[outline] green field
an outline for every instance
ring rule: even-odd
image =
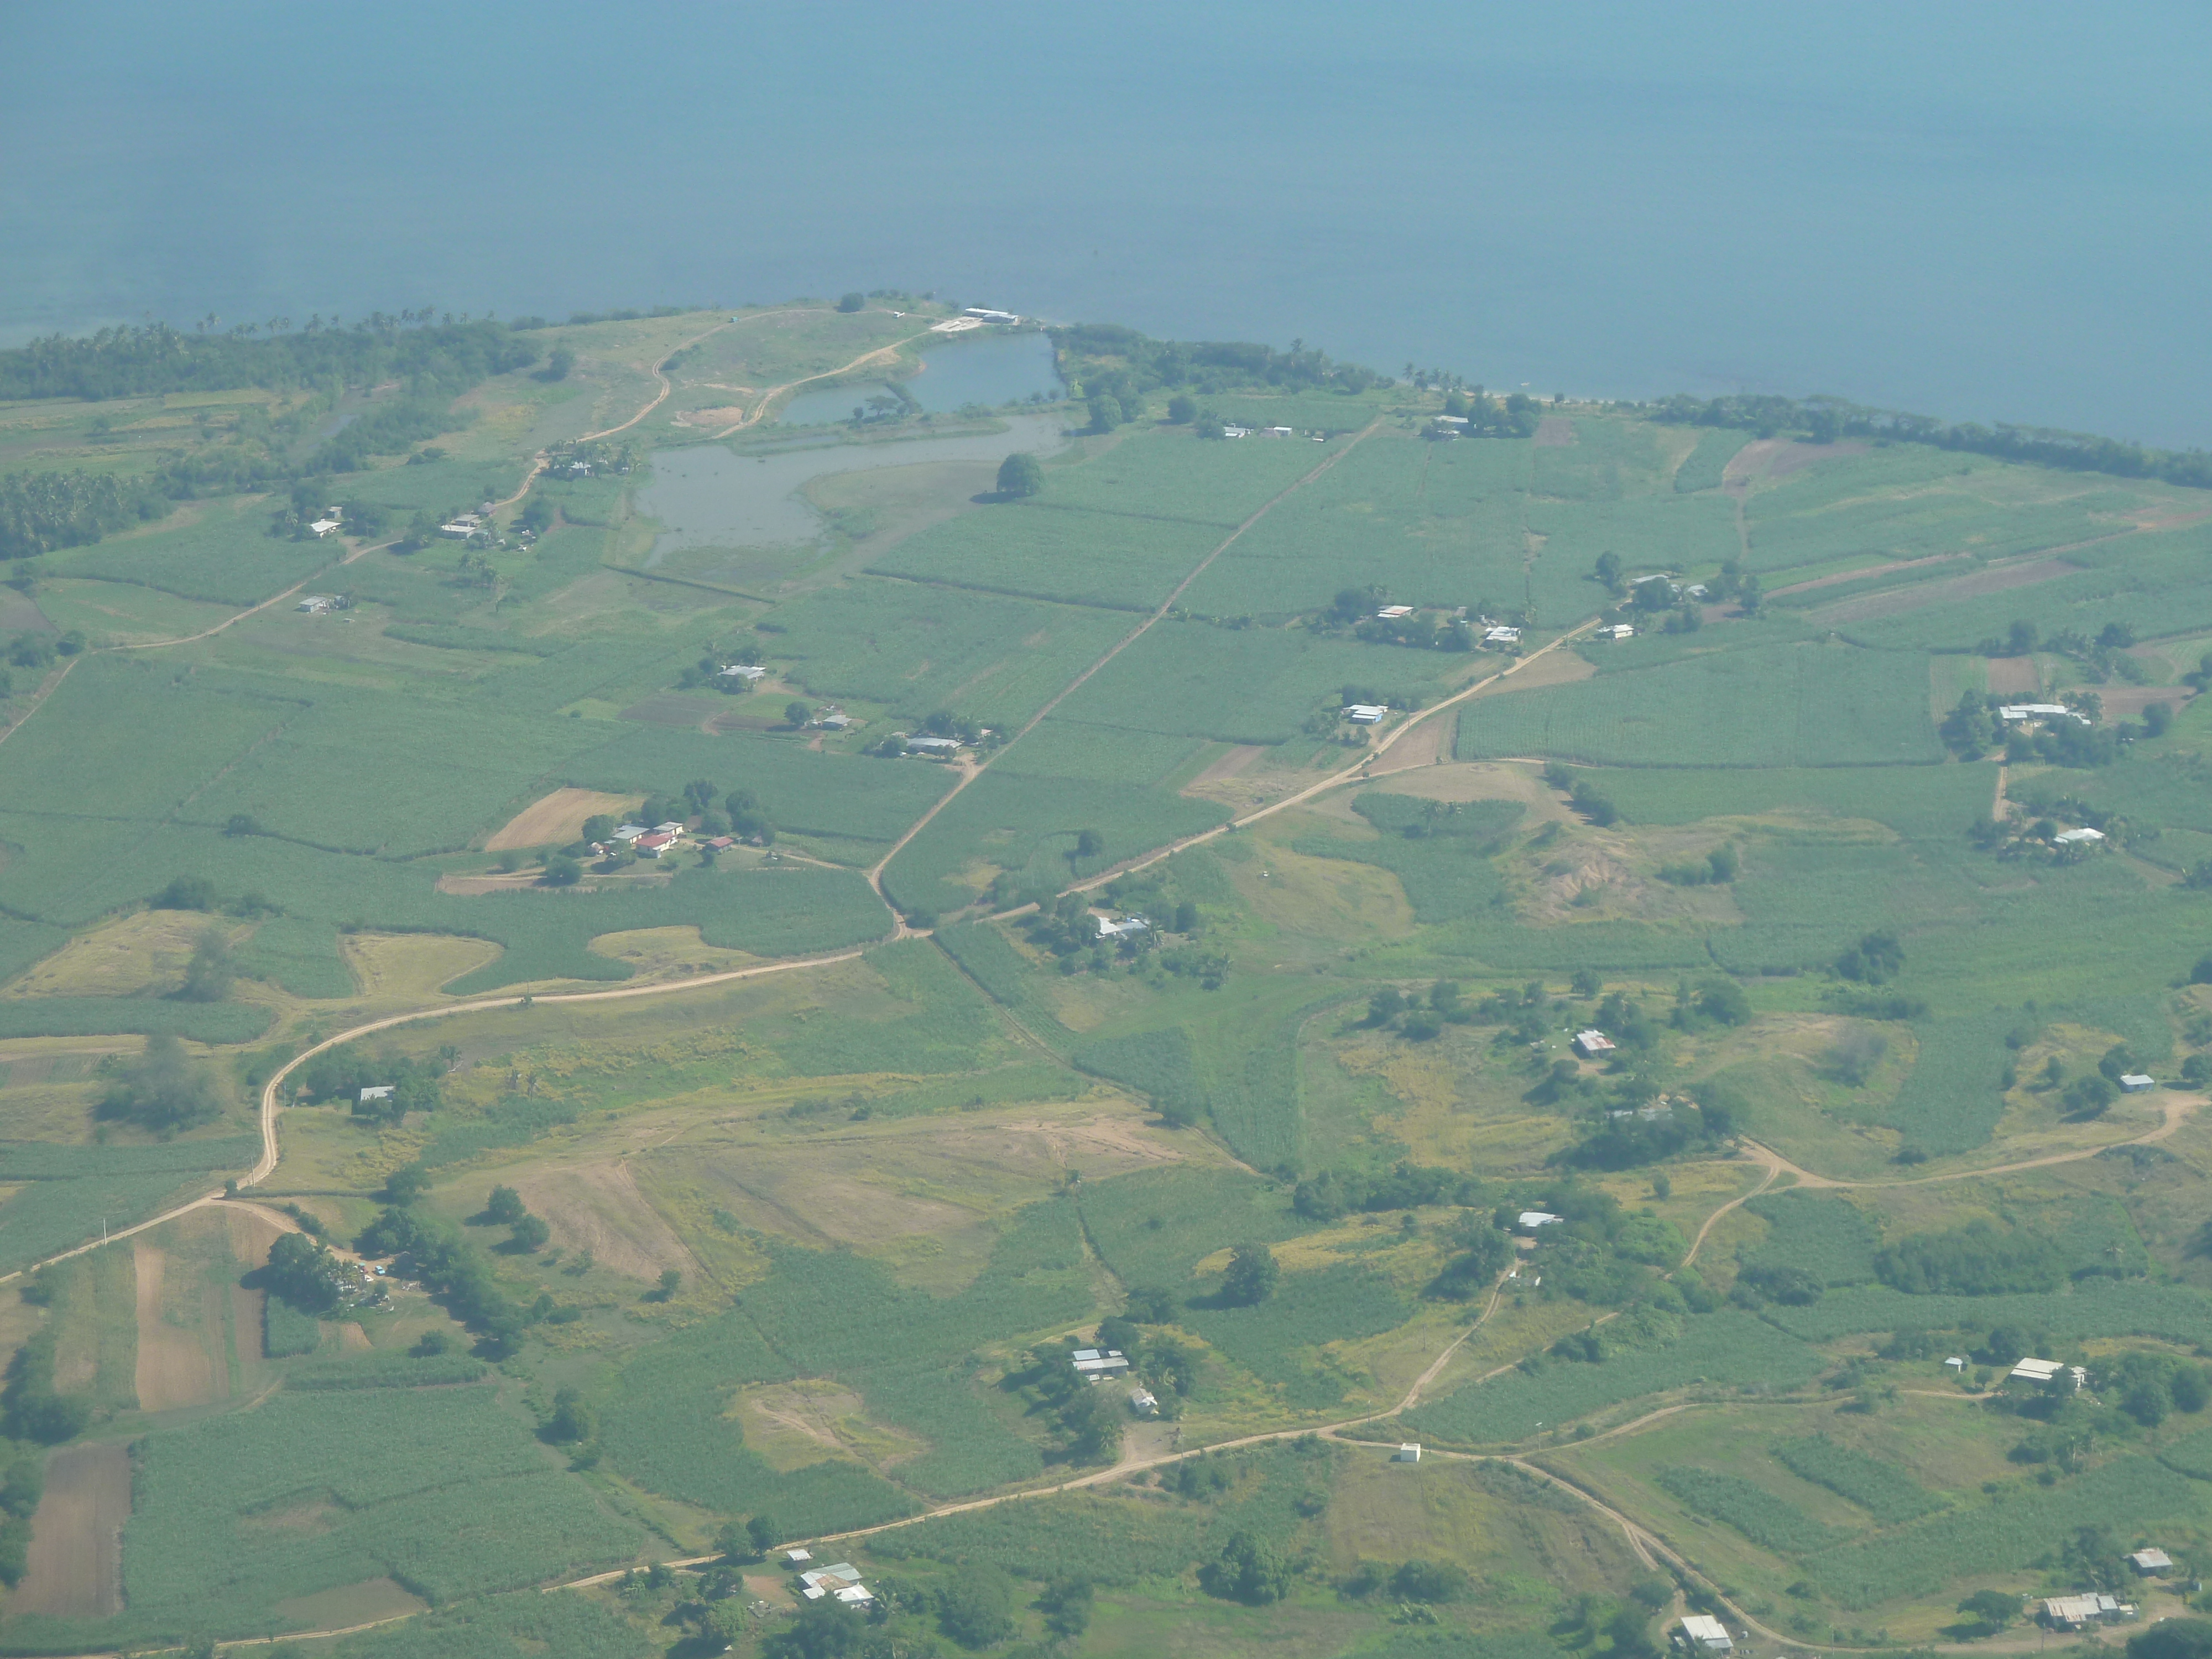
[[[1687,1559],[1686,1603],[1790,1632],[1782,1654],[1944,1644],[1969,1593],[2078,1589],[2119,1545],[2187,1546],[2204,1525],[2200,1359],[2212,1346],[2212,1259],[2204,1253],[2212,718],[2195,705],[2212,611],[2194,488],[1988,458],[1983,435],[1790,405],[1472,402],[1298,350],[1052,330],[1067,402],[1019,410],[1040,465],[992,488],[1009,428],[982,410],[794,434],[771,392],[844,368],[905,381],[948,307],[889,290],[730,310],[206,337],[121,363],[136,335],[42,350],[106,378],[7,407],[0,473],[74,466],[106,520],[0,589],[0,1273],[24,1273],[3,1309],[0,1570],[43,1533],[0,1605],[0,1648],[70,1653],[336,1629],[340,1657],[991,1653],[1357,1659],[1632,1659],[1659,1638],[1617,1510]],[[805,545],[676,547],[641,492],[658,456],[709,442],[754,465],[790,464],[823,533]],[[541,1594],[578,1576],[714,1553],[742,1527],[860,1565],[880,1601],[853,1641],[791,1623],[776,1557]],[[1527,671],[1407,729],[1508,658],[1386,641],[1389,603],[1521,622]],[[104,1456],[121,1565],[103,1618],[40,1563],[94,1559],[90,1505],[25,1496],[47,1443],[51,1487]],[[2084,742],[1941,730],[1961,695],[2104,699]],[[278,1067],[336,1040],[273,1095],[278,1164],[262,1185],[100,1249],[101,1237],[215,1193],[261,1158],[257,1109]],[[1594,639],[1632,576],[1662,570],[1729,593]],[[291,1224],[391,1261],[371,1287],[319,1295]],[[2080,1398],[1970,1400],[2023,1352],[2085,1366]],[[590,820],[678,822],[691,842],[651,863],[577,846]],[[294,487],[386,521],[337,541],[294,534]],[[407,529],[523,489],[469,542]],[[968,744],[949,764],[883,753],[927,724]],[[1088,1387],[1066,1351],[1120,1346],[1132,1373]],[[349,603],[319,615],[270,601],[307,580]],[[915,464],[906,440],[952,434],[968,459]],[[766,666],[756,694],[709,689],[723,663]]]

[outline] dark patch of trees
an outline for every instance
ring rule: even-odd
[[[1909,1236],[1876,1253],[1875,1273],[1884,1283],[1909,1294],[1984,1295],[2050,1291],[2068,1279],[2068,1259],[2051,1239],[2025,1231],[2001,1231],[1984,1220],[1942,1232]]]
[[[1223,1279],[1218,1297],[1230,1305],[1254,1306],[1264,1301],[1272,1294],[1280,1277],[1279,1265],[1266,1244],[1247,1243],[1235,1246]]]
[[[1037,495],[1043,486],[1042,467],[1035,455],[1025,451],[1009,454],[1002,462],[997,475],[996,483],[998,494],[1010,499],[1027,498]]]
[[[1127,385],[1139,393],[1155,389],[1188,388],[1206,396],[1239,388],[1262,386],[1285,391],[1331,390],[1353,394],[1389,383],[1389,378],[1362,366],[1337,362],[1297,340],[1287,352],[1249,343],[1159,341],[1116,325],[1078,325],[1048,331],[1059,352],[1120,360]],[[1085,380],[1085,395],[1119,392],[1108,371]]]
[[[323,1243],[303,1234],[286,1232],[273,1243],[266,1266],[258,1271],[261,1283],[267,1291],[278,1295],[304,1314],[328,1314],[338,1303],[341,1265]]]
[[[1199,1575],[1200,1588],[1212,1595],[1255,1606],[1269,1604],[1287,1596],[1294,1578],[1294,1568],[1275,1549],[1241,1529],[1231,1534],[1217,1557],[1201,1565]]]
[[[61,1444],[82,1432],[91,1420],[91,1405],[82,1396],[58,1395],[53,1385],[58,1327],[50,1321],[21,1347],[7,1366],[5,1387],[0,1389],[0,1429],[11,1439],[44,1445]]]
[[[356,1240],[356,1247],[366,1255],[412,1255],[422,1282],[442,1299],[453,1316],[479,1337],[478,1352],[488,1358],[504,1358],[517,1350],[527,1328],[553,1311],[550,1297],[541,1296],[536,1304],[526,1310],[510,1300],[495,1280],[490,1266],[482,1253],[466,1243],[449,1224],[410,1207],[386,1207]]]
[[[1871,985],[1884,984],[1902,971],[1905,955],[1895,933],[1881,930],[1867,933],[1840,954],[1833,965],[1835,973],[1844,979]]]
[[[1394,1212],[1440,1205],[1466,1206],[1480,1201],[1480,1184],[1477,1178],[1452,1170],[1401,1163],[1387,1174],[1373,1175],[1358,1171],[1327,1170],[1298,1182],[1293,1194],[1293,1208],[1299,1216],[1324,1222],[1334,1220],[1347,1213]]]
[[[434,1110],[442,1103],[442,1079],[459,1058],[459,1049],[447,1044],[428,1057],[414,1058],[387,1051],[373,1054],[360,1045],[346,1044],[316,1055],[291,1075],[295,1098],[302,1102],[345,1100],[356,1116],[373,1121],[399,1122],[410,1110]],[[392,1085],[391,1096],[364,1101],[360,1097],[362,1089]]]
[[[19,560],[70,547],[88,544],[138,523],[163,516],[171,509],[168,501],[146,481],[82,472],[42,472],[0,477],[0,560]]]
[[[188,1060],[180,1040],[171,1034],[149,1036],[139,1062],[122,1069],[94,1109],[96,1115],[105,1120],[127,1121],[166,1137],[219,1115],[223,1107],[220,1094],[209,1072]]]

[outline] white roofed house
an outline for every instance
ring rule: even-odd
[[[395,1092],[395,1085],[387,1085],[362,1087],[359,1092],[359,1100],[362,1104],[391,1099]]]
[[[2155,1086],[2155,1079],[2148,1074],[2137,1073],[2124,1073],[2119,1079],[2119,1086],[2124,1092],[2142,1092],[2149,1091]]]
[[[1679,1622],[1675,1634],[1681,1644],[1694,1653],[1714,1654],[1732,1651],[1732,1641],[1725,1626],[1717,1618],[1695,1613],[1684,1616]]]
[[[1402,605],[1394,605],[1382,607],[1375,614],[1378,620],[1398,620],[1413,615],[1414,607]]]
[[[1151,1419],[1158,1416],[1158,1403],[1156,1396],[1147,1389],[1140,1385],[1131,1390],[1128,1398],[1132,1412],[1139,1418]]]
[[[1571,1043],[1577,1053],[1585,1059],[1595,1059],[1603,1054],[1613,1053],[1617,1046],[1602,1032],[1595,1029],[1587,1029],[1577,1034]]]
[[[1550,1212],[1532,1210],[1520,1212],[1516,1224],[1519,1227],[1533,1231],[1546,1226],[1560,1223],[1564,1218]]]
[[[1071,1356],[1071,1363],[1077,1374],[1094,1382],[1103,1376],[1124,1373],[1129,1369],[1129,1360],[1118,1350],[1101,1350],[1094,1347],[1074,1350]]]
[[[1103,939],[1117,939],[1133,936],[1148,931],[1150,924],[1146,919],[1138,916],[1127,916],[1117,920],[1104,916],[1095,916],[1099,938]]]
[[[2103,832],[2092,827],[2079,827],[2061,832],[2053,837],[2054,844],[2062,846],[2092,845],[2103,842],[2107,838]]]
[[[2133,1618],[2138,1611],[2135,1606],[2121,1602],[2112,1595],[2097,1592],[2043,1599],[2039,1615],[2042,1622],[2057,1628],[2071,1630]]]
[[[1341,711],[1342,718],[1354,724],[1369,725],[1380,723],[1387,715],[1389,712],[1387,706],[1360,703],[1345,705]]]
[[[949,758],[956,755],[962,746],[960,740],[955,738],[909,735],[903,739],[907,751],[934,757]]]
[[[1500,624],[1487,629],[1483,636],[1484,644],[1492,645],[1518,644],[1522,636],[1522,630],[1517,627]]]
[[[2162,1549],[2154,1547],[2146,1547],[2130,1554],[2128,1559],[2139,1576],[2147,1577],[2162,1576],[2172,1571],[2174,1564],[2169,1555]]]

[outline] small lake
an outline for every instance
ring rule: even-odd
[[[971,404],[994,407],[1026,400],[1037,394],[1055,400],[1065,394],[1048,337],[1040,333],[1024,332],[955,338],[924,353],[921,372],[903,385],[924,411],[949,413]],[[796,425],[836,423],[850,420],[856,405],[865,405],[871,397],[891,395],[881,383],[853,383],[799,394],[777,416],[778,423]]]
[[[1065,446],[1060,416],[1026,415],[1010,417],[1006,431],[867,444],[820,444],[763,455],[738,456],[718,443],[659,451],[650,455],[651,479],[638,494],[639,508],[665,525],[645,565],[655,568],[670,552],[690,547],[758,547],[812,543],[820,533],[823,520],[797,492],[814,478],[842,472],[950,461],[998,462],[1018,450],[1048,454]]]

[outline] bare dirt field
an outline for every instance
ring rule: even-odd
[[[2191,693],[2184,687],[2142,687],[2115,684],[2095,688],[2106,720],[2140,720],[2144,708],[2154,703],[2162,703],[2177,711]]]
[[[1832,625],[1893,616],[1927,606],[1999,592],[2079,574],[2081,568],[2056,558],[2043,558],[1988,568],[1972,574],[1936,581],[1925,581],[1903,589],[1860,595],[1806,612],[1808,620],[1818,625]]]
[[[1574,427],[1570,417],[1556,415],[1542,416],[1534,439],[1535,447],[1572,447],[1577,441]]]
[[[389,1577],[381,1577],[277,1602],[273,1609],[281,1618],[319,1629],[344,1628],[376,1620],[428,1611],[428,1605]]]
[[[1493,696],[1585,680],[1594,677],[1598,671],[1589,659],[1572,649],[1559,649],[1529,660],[1523,666],[1484,687],[1469,701],[1479,701]]]
[[[485,842],[485,850],[495,851],[574,842],[586,818],[601,814],[620,817],[636,805],[635,798],[566,787],[544,796],[513,817]]]
[[[1451,763],[1391,777],[1389,792],[1449,803],[1486,799],[1509,799],[1522,802],[1530,810],[1528,822],[1533,824],[1547,819],[1569,819],[1572,817],[1533,769],[1501,763]]]
[[[34,1516],[25,1576],[7,1602],[10,1614],[36,1613],[68,1617],[107,1617],[121,1611],[120,1532],[131,1512],[131,1468],[124,1443],[76,1444],[55,1452],[47,1463],[44,1495]]]
[[[1870,447],[1863,441],[1844,441],[1826,445],[1800,443],[1789,440],[1762,440],[1748,442],[1731,459],[1723,471],[1723,487],[1740,494],[1755,479],[1783,477],[1820,462],[1866,453]]]
[[[1261,745],[1238,745],[1232,748],[1210,763],[1180,792],[1185,796],[1203,795],[1206,787],[1240,775],[1267,750]]]
[[[1986,659],[1987,684],[1990,694],[2008,696],[2031,696],[2041,691],[2039,672],[2032,656]]]
[[[700,1272],[700,1265],[639,1188],[627,1162],[612,1161],[560,1167],[516,1177],[514,1184],[530,1210],[548,1218],[555,1243],[568,1249],[589,1249],[600,1267],[643,1280],[655,1279],[664,1268],[674,1267],[690,1276]]]
[[[1369,769],[1370,775],[1378,776],[1408,769],[1435,764],[1449,752],[1451,735],[1455,729],[1456,715],[1435,716],[1415,727],[1386,752],[1375,757]]]
[[[409,1000],[436,992],[445,983],[498,958],[502,947],[488,940],[438,934],[395,935],[363,933],[341,936],[340,949],[366,999]]]
[[[217,1397],[216,1370],[199,1331],[182,1328],[164,1316],[167,1256],[163,1250],[140,1239],[132,1243],[137,1279],[137,1340],[136,1387],[141,1409],[155,1412],[204,1404]],[[179,1285],[179,1294],[191,1287]]]

